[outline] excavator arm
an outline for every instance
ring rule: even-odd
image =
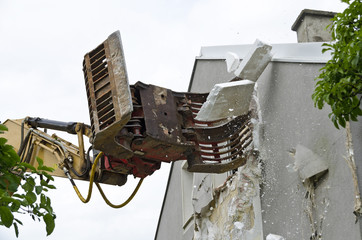
[[[92,146],[85,152],[83,136],[91,137],[90,127],[82,123],[68,122],[62,122],[39,118],[30,118],[28,117],[24,119],[12,120],[7,120],[3,123],[9,130],[4,133],[4,137],[8,139],[8,143],[15,147],[22,162],[26,162],[34,166],[38,164],[36,160],[37,157],[43,159],[45,165],[52,167],[55,171],[50,174],[59,177],[67,177],[73,179],[89,181],[89,174],[93,164],[93,155],[91,150]],[[127,176],[104,171],[100,160],[95,168],[95,179],[97,182],[115,185],[121,185],[126,184]],[[47,129],[62,131],[78,136],[78,146],[54,134],[50,135],[46,133]],[[100,151],[95,151],[96,155]]]

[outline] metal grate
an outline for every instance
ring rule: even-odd
[[[105,151],[102,145],[107,145],[108,140],[108,145],[113,146],[114,137],[129,120],[133,110],[132,101],[127,75],[123,51],[119,32],[117,31],[109,36],[105,41],[96,48],[85,55],[83,63],[83,70],[86,88],[93,140],[94,148]]]
[[[87,55],[83,64],[83,70],[84,74],[87,93],[91,123],[93,134],[95,134],[94,114],[98,122],[99,127],[100,128],[96,130],[102,130],[104,129],[115,121],[115,116],[114,107],[112,99],[112,95],[107,60],[104,44],[101,44]],[[92,103],[91,99],[93,96],[95,99],[95,107],[96,108],[92,107]]]

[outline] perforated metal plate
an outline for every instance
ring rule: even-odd
[[[123,152],[126,158],[128,151],[122,151],[114,147],[114,142],[115,136],[122,127],[130,120],[133,109],[132,100],[128,79],[124,55],[119,31],[112,34],[101,44],[96,48],[85,55],[83,63],[83,69],[87,94],[89,110],[93,139],[92,139],[94,148],[104,151],[115,156],[120,156],[116,153]]]

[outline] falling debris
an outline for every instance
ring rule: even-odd
[[[259,40],[256,40],[252,48],[247,55],[240,64],[237,70],[234,72],[236,76],[242,79],[247,79],[256,82],[262,73],[272,58],[271,51],[272,47],[269,45],[264,43]]]
[[[216,84],[213,88],[207,98],[207,100],[202,106],[196,117],[196,120],[203,121],[212,121],[232,117],[236,116],[240,116],[248,113],[251,99],[254,88],[254,82],[247,80],[238,81],[218,84]]]
[[[238,67],[240,63],[240,59],[238,55],[235,53],[231,52],[227,52],[225,58],[225,59],[227,66],[227,70],[230,74],[230,72],[234,72]]]
[[[266,240],[285,240],[285,238],[281,236],[273,234],[268,234],[266,238]]]
[[[192,202],[194,209],[195,212],[199,214],[202,212],[204,212],[209,209],[209,205],[212,200],[213,200],[212,181],[210,174],[207,174],[201,178],[198,178],[198,176],[195,176],[194,183],[195,187],[193,190]]]
[[[321,175],[323,175],[324,172],[328,170],[328,166],[326,162],[312,151],[306,147],[302,146],[303,145],[298,144],[296,148],[295,157],[294,169],[298,170],[299,175],[302,180],[304,181],[314,176]]]

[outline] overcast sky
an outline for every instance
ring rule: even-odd
[[[268,43],[285,43],[296,42],[296,33],[290,30],[300,11],[306,8],[320,10],[341,11],[346,7],[337,0],[163,0],[143,1],[131,0],[98,1],[90,0],[83,1],[67,0],[55,1],[0,0],[0,77],[1,101],[0,120],[23,118],[27,116],[38,117],[64,121],[75,121],[89,123],[88,111],[82,69],[83,55],[102,42],[114,31],[120,30],[125,54],[129,79],[131,83],[140,81],[170,88],[175,91],[186,91],[188,86],[195,57],[199,52],[201,46],[245,44],[252,44],[257,38]],[[131,239],[136,240],[153,239],[161,207],[170,165],[163,164],[160,170],[145,179],[144,183],[136,197],[127,207],[116,210],[107,206],[100,197],[96,189],[89,204],[81,203],[67,179],[56,179],[57,190],[50,193],[57,216],[55,232],[47,239],[55,240],[72,239]],[[46,232],[43,223],[34,223],[29,216],[20,216],[25,226],[21,226],[19,239],[34,240],[45,239]],[[130,177],[125,187],[105,187],[106,192],[114,203],[120,203],[126,199],[137,183]],[[15,239],[14,230],[0,227],[0,239]],[[87,183],[79,182],[80,190],[86,195]]]

